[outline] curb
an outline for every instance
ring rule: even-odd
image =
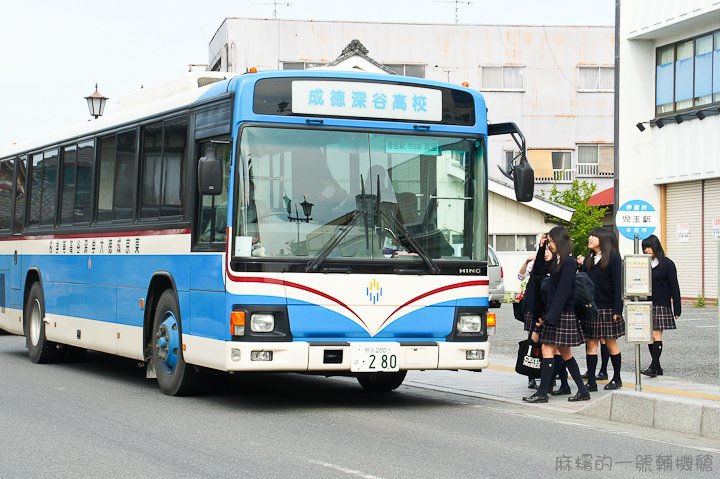
[[[596,418],[700,436],[715,439],[720,439],[720,405],[710,404],[706,401],[675,397],[671,399],[655,393],[628,391],[617,391],[600,398],[575,412],[578,414]]]

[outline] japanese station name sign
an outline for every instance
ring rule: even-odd
[[[331,81],[311,81],[300,80],[292,82],[292,113],[337,116],[419,121],[442,121],[442,92],[436,89],[380,83]]]
[[[623,204],[618,210],[616,214],[616,225],[620,234],[627,238],[633,240],[636,234],[640,240],[647,238],[654,232],[658,225],[659,221],[658,214],[654,207],[647,202],[642,200],[632,200]]]

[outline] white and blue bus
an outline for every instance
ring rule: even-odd
[[[524,138],[513,124],[488,125],[483,97],[469,88],[408,77],[320,70],[252,73],[231,77],[207,73],[141,91],[119,103],[116,114],[86,123],[73,130],[0,153],[0,328],[25,337],[31,361],[39,363],[79,359],[90,349],[140,360],[166,395],[190,395],[204,371],[278,371],[355,376],[366,390],[389,391],[400,386],[408,370],[481,370],[489,365],[488,335],[494,331],[494,315],[488,315],[487,246],[488,189],[487,134],[511,134],[522,153],[511,173],[519,201],[532,199],[532,172],[525,158]]]

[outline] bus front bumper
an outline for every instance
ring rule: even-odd
[[[241,342],[223,341],[193,336],[184,336],[184,360],[189,364],[225,371],[276,371],[350,373],[353,354],[357,347],[391,343],[399,347],[397,357],[399,370],[479,370],[489,367],[489,342],[390,342],[386,341],[370,342]]]

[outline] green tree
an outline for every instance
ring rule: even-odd
[[[549,199],[574,209],[573,215],[570,222],[554,217],[550,219],[567,227],[574,246],[574,255],[585,255],[587,251],[587,239],[591,230],[602,225],[602,220],[606,212],[607,208],[592,206],[588,205],[588,200],[595,192],[597,185],[589,182],[574,180],[569,189],[559,190],[555,184],[549,192]]]

